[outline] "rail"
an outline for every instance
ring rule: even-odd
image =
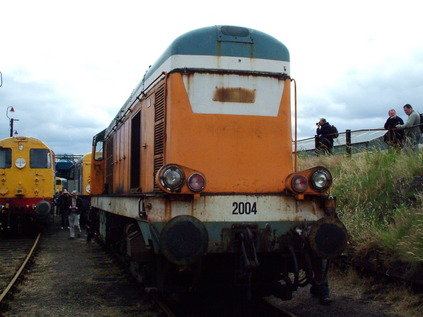
[[[41,234],[40,232],[35,240],[35,241],[31,249],[28,253],[25,259],[20,267],[17,271],[14,276],[10,282],[1,294],[0,297],[0,305],[4,299],[10,291],[16,282],[27,265],[29,261],[33,255],[39,244],[40,236],[41,238]]]

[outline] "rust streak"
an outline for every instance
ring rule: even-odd
[[[215,91],[213,99],[214,101],[223,102],[249,103],[254,103],[255,101],[256,94],[256,90],[251,90],[244,88],[238,87],[240,88],[228,88],[222,87],[218,88],[218,86]]]

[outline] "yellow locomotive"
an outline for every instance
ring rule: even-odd
[[[133,273],[148,286],[161,292],[186,291],[208,284],[240,286],[249,294],[281,293],[290,295],[298,287],[313,283],[314,257],[321,259],[331,258],[341,253],[346,243],[346,229],[336,216],[334,198],[328,194],[333,180],[330,173],[325,167],[317,167],[304,171],[296,171],[291,146],[291,85],[289,52],[283,44],[267,34],[249,28],[230,26],[214,26],[191,31],[177,38],[145,75],[107,129],[94,136],[91,177],[91,205],[98,211],[100,237],[107,243],[121,250],[130,262]],[[301,270],[307,273],[304,281],[299,279]]]
[[[53,199],[55,187],[54,155],[51,149],[41,141],[35,138],[20,136],[13,137],[0,140],[0,203],[1,207],[0,230],[10,230],[16,232],[34,231],[41,225],[48,223],[50,211],[53,205]]]
[[[92,152],[84,154],[81,159],[73,165],[69,172],[68,189],[70,191],[76,190],[80,196],[88,198],[91,192],[91,160]]]

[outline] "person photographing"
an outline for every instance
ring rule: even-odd
[[[316,131],[317,139],[316,150],[316,154],[322,153],[326,154],[330,154],[332,153],[333,145],[332,126],[326,120],[325,118],[321,118],[316,124],[317,128]]]

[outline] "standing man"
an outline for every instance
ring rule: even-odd
[[[59,190],[57,190],[54,196],[54,201],[55,213],[53,213],[57,216],[61,215],[60,214],[60,212],[59,199],[61,194]]]
[[[67,190],[65,189],[64,188],[58,200],[59,207],[59,211],[61,215],[61,229],[65,229],[64,228],[69,226],[68,218],[69,214],[70,199],[71,199],[69,194]]]
[[[416,154],[419,150],[418,146],[420,141],[421,135],[421,131],[419,126],[420,122],[420,116],[418,112],[414,110],[410,104],[407,104],[403,106],[404,111],[408,116],[407,122],[404,124],[395,126],[400,129],[405,129],[405,146],[404,148],[406,152],[416,151]]]
[[[390,149],[392,148],[398,151],[403,147],[404,132],[403,130],[399,130],[395,127],[398,125],[402,125],[404,124],[403,119],[396,115],[396,110],[392,109],[388,111],[388,113],[389,117],[386,122],[383,128],[389,131],[385,134],[384,140],[388,145]]]
[[[80,214],[83,208],[83,203],[81,198],[77,196],[77,192],[74,190],[71,194],[70,204],[69,209],[69,219],[70,235],[69,239],[73,239],[76,237],[75,236],[76,231],[79,238],[81,232],[80,225],[79,220],[80,222]]]
[[[317,143],[316,154],[318,154],[322,152],[331,154],[332,153],[333,143],[332,129],[330,124],[326,120],[325,118],[321,118],[318,123],[316,123],[317,126],[316,133],[318,137]]]

